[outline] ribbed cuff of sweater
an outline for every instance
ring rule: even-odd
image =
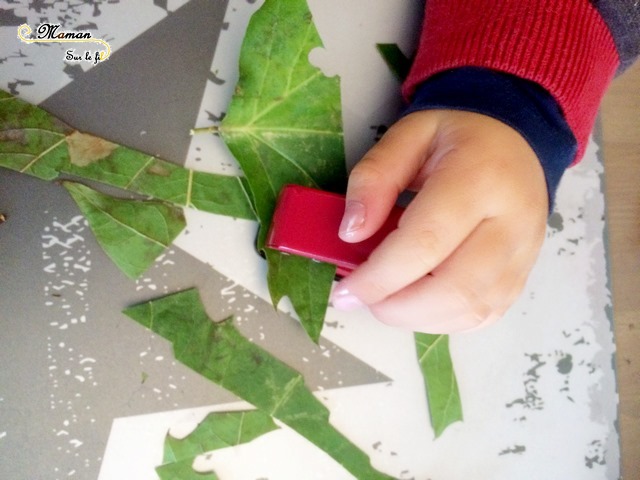
[[[507,74],[475,67],[468,67],[443,72],[435,75],[419,86],[405,114],[421,110],[436,109],[450,109],[476,112],[493,117],[512,127],[522,135],[537,155],[543,169],[547,186],[550,213],[553,207],[556,191],[563,173],[572,162],[576,152],[577,143],[558,106],[550,94],[535,83]]]
[[[417,87],[426,79],[439,72],[466,66],[483,67],[511,74],[538,84],[548,91],[558,104],[577,141],[578,147],[573,162],[580,160],[584,153],[602,97],[616,70],[619,60],[613,39],[603,19],[588,0],[566,0],[550,2],[543,0],[501,0],[497,2],[486,2],[478,0],[428,0],[423,29],[416,58],[403,89],[406,98],[411,98]]]

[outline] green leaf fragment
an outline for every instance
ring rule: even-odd
[[[186,225],[181,209],[158,201],[144,201],[114,198],[98,192],[78,183],[64,182],[63,184],[69,192],[86,218],[98,242],[115,264],[130,278],[138,278],[173,241]]]
[[[336,191],[344,190],[346,179],[339,79],[325,77],[320,70],[309,63],[309,52],[322,44],[305,0],[266,0],[264,4],[251,18],[240,53],[240,75],[236,90],[218,132],[242,167],[251,192],[251,198],[261,226],[257,247],[262,249],[280,190],[287,184],[296,184]],[[283,254],[272,252],[267,255],[269,270],[269,287],[273,301],[288,296],[312,339],[317,340],[317,326],[323,323],[327,302],[317,302],[318,294],[308,294],[320,282],[319,290],[324,291],[330,282],[327,268],[322,278],[312,279],[306,273],[312,269],[310,260],[289,261],[281,258]],[[286,280],[293,278],[306,281],[304,285],[294,286]]]
[[[268,0],[251,18],[240,54],[240,78],[234,95],[219,130],[224,140],[241,165],[251,188],[259,219],[264,227],[268,227],[277,197],[283,186],[292,183],[328,189],[342,189],[346,178],[339,81],[337,77],[329,78],[309,63],[308,56],[311,50],[322,45],[305,0]]]
[[[239,445],[250,441],[278,428],[270,416],[259,410],[226,412],[217,412],[211,413],[198,425],[196,429],[183,439],[177,439],[168,434],[165,439],[163,465],[157,467],[156,471],[162,480],[171,479],[190,480],[188,479],[208,480],[218,478],[212,473],[205,473],[195,472],[192,467],[194,461],[197,456],[215,450]]]
[[[270,416],[259,410],[252,410],[248,411],[214,412],[209,414],[197,427],[193,432],[183,439],[177,439],[168,434],[165,441],[164,456],[165,463],[178,461],[187,458],[194,458],[202,453],[247,443],[265,434],[278,428]]]
[[[391,72],[396,78],[398,81],[403,82],[406,78],[409,72],[412,62],[402,51],[397,44],[376,44],[376,48],[389,68]]]
[[[325,314],[327,309],[331,287],[337,268],[332,264],[310,261],[308,259],[292,255],[284,255],[266,248],[265,253],[269,264],[268,279],[273,304],[277,305],[285,294],[296,299],[296,311],[305,330],[314,343],[318,343],[323,326]]]
[[[3,92],[0,101],[0,166],[48,180],[53,180],[61,174],[92,180],[169,202],[179,206],[190,207],[209,212],[238,218],[255,219],[255,215],[240,178],[194,171],[126,147],[120,146],[94,136],[76,131],[42,109]]]
[[[241,335],[229,319],[216,323],[208,318],[197,291],[191,289],[126,309],[125,314],[173,343],[174,354],[177,359],[194,370],[292,428],[327,453],[357,478],[372,480],[393,478],[374,470],[367,455],[340,433],[329,422],[329,410],[307,389],[302,375]]]
[[[463,419],[461,401],[456,378],[449,349],[449,337],[445,335],[438,335],[419,333],[414,334],[418,359],[425,383],[432,426],[436,437],[440,436],[449,425]]]
[[[160,480],[219,480],[219,477],[213,472],[209,472],[203,473],[195,471],[192,466],[192,460],[184,460],[178,462],[167,464],[156,468],[156,472]]]

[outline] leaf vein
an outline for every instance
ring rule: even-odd
[[[318,187],[318,184],[308,171],[304,169],[304,167],[298,163],[298,161],[288,154],[284,152],[279,149],[274,145],[262,137],[259,136],[252,133],[249,134],[257,141],[262,143],[275,152],[298,169],[302,173],[313,186]],[[273,187],[271,183],[271,176],[267,175],[272,186],[272,190],[274,191],[274,195],[278,194]],[[259,154],[257,158],[260,158]]]
[[[194,172],[191,168],[188,171],[188,180],[185,206],[190,207],[192,207],[192,198],[193,178]]]
[[[109,213],[107,212],[94,202],[82,192],[78,193],[83,196],[87,202],[94,206],[94,207],[100,211],[115,223],[152,243],[166,248],[168,246],[157,240],[143,233],[118,219]]]
[[[251,143],[251,147],[264,173],[263,175],[263,179],[266,179],[272,194],[272,197],[274,198],[279,194],[274,184],[274,180],[271,175],[268,174],[268,170],[265,165],[262,157],[259,153],[254,142],[249,142]],[[250,133],[250,137],[259,143],[261,142],[260,137]],[[256,209],[260,209],[260,206],[256,205]]]
[[[242,430],[244,426],[245,415],[244,411],[240,416],[238,429],[237,434],[236,443],[234,444],[238,445],[241,443],[242,437]]]
[[[426,347],[425,351],[423,353],[419,358],[419,362],[422,363],[430,354],[437,345],[439,343],[445,338],[446,338],[446,335],[439,335],[437,339],[428,346],[427,347],[425,343],[421,342],[417,342]]]
[[[266,54],[266,61],[267,65],[271,65],[274,46],[274,40],[276,37],[275,32],[278,27],[278,21],[272,23],[270,35],[267,37],[272,40],[268,44],[268,50]],[[260,86],[257,92],[262,92],[265,86],[267,78],[269,77],[269,68],[263,68],[262,71],[262,78],[260,82]],[[255,117],[258,113],[259,103],[256,98],[256,100],[253,104],[253,116]],[[277,8],[280,9],[280,4],[277,4]],[[280,18],[280,15],[277,15],[277,18]]]
[[[279,418],[277,413],[280,407],[286,403],[293,394],[295,389],[303,380],[301,375],[299,375],[289,381],[285,387],[282,395],[278,401],[275,405],[272,410],[271,415],[277,418]]]
[[[312,23],[313,22],[309,22],[306,29],[304,39],[303,41],[299,43],[299,49],[294,61],[292,63],[293,67],[289,71],[285,88],[285,97],[289,94],[293,77],[295,70],[295,66],[299,63],[301,58],[306,50],[308,40],[310,35],[315,29]]]
[[[129,189],[131,185],[135,182],[140,175],[149,165],[151,163],[155,160],[155,157],[151,156],[150,156],[147,162],[133,175],[129,181],[124,187],[125,189]]]
[[[251,125],[258,121],[264,117],[273,110],[289,99],[290,95],[291,96],[299,90],[306,87],[310,83],[324,74],[319,70],[310,76],[292,89],[285,93],[281,98],[277,100],[273,99],[270,102],[268,107],[264,108],[261,112],[257,113],[254,112],[254,116],[250,121],[249,119],[248,125]]]
[[[66,140],[66,137],[64,137],[58,141],[54,144],[46,149],[38,155],[36,156],[20,170],[20,173],[23,173],[30,169],[34,164],[56,148]]]

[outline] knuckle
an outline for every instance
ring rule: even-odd
[[[416,239],[417,246],[419,251],[426,252],[432,252],[437,249],[440,245],[440,240],[439,236],[434,229],[420,231]]]
[[[487,299],[485,294],[479,292],[478,289],[469,286],[463,287],[458,286],[456,289],[460,300],[466,310],[469,321],[469,329],[478,327],[489,322],[490,319],[499,314],[495,306]]]
[[[376,165],[375,157],[369,156],[360,161],[353,169],[350,175],[350,182],[356,186],[363,186],[374,185],[384,181],[385,175],[382,169]]]
[[[398,177],[397,172],[390,171],[383,152],[376,152],[375,149],[366,154],[364,158],[354,166],[349,176],[349,181],[348,190],[374,190],[383,193],[390,193],[396,195],[400,194],[404,189],[401,178]]]
[[[384,282],[382,278],[369,279],[364,287],[364,289],[368,296],[373,299],[374,302],[378,302],[383,300],[389,296],[392,292],[391,287]]]
[[[412,260],[425,269],[427,273],[434,267],[433,263],[439,252],[441,247],[441,242],[440,237],[433,228],[428,230],[422,230],[413,236],[411,244]]]

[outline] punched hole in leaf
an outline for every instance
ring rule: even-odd
[[[335,58],[324,48],[320,47],[316,47],[309,52],[308,59],[311,65],[321,70],[326,77],[332,77],[338,75],[339,71],[335,62]]]

